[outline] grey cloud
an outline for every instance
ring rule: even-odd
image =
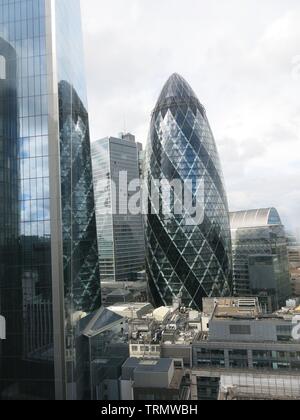
[[[297,155],[300,159],[300,122],[299,89],[300,79],[294,77],[293,58],[300,55],[300,5],[299,0],[243,0],[212,1],[196,0],[101,0],[82,0],[84,19],[85,41],[92,139],[115,134],[125,129],[133,131],[144,144],[147,138],[151,112],[161,88],[168,76],[175,71],[181,73],[191,84],[206,108],[220,151],[231,209],[275,205],[282,211],[284,220],[290,225],[298,225],[299,197]]]

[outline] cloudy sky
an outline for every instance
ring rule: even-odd
[[[172,73],[177,72],[186,78],[206,108],[221,156],[231,210],[274,206],[278,208],[286,225],[293,228],[300,225],[300,0],[292,0],[164,0],[82,0],[87,76],[92,136],[93,140],[109,135],[115,135],[123,130],[133,132],[141,142],[146,143],[151,113],[163,84]]]

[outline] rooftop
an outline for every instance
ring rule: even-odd
[[[204,308],[211,317],[211,319],[222,320],[240,320],[267,321],[282,320],[291,321],[292,317],[300,313],[300,308],[297,303],[298,302],[292,300],[286,303],[290,306],[285,307],[274,313],[268,314],[263,313],[260,306],[257,298],[218,298],[214,299],[208,298],[203,300],[204,304]]]
[[[230,213],[231,229],[247,228],[256,227],[264,227],[272,225],[282,225],[282,223],[278,211],[274,208],[267,208],[263,209],[257,209],[244,211],[234,212]]]
[[[141,375],[146,377],[148,375],[164,374],[169,375],[164,377],[168,379],[170,372],[174,373],[173,374],[168,386],[168,389],[179,389],[182,383],[182,380],[184,376],[184,372],[183,369],[175,369],[174,364],[174,360],[170,358],[164,358],[149,360],[139,359],[131,357],[127,359],[123,366],[123,372],[126,371],[125,378],[128,373],[131,370],[133,374],[133,378],[137,381],[137,377],[134,377],[135,374]],[[152,387],[161,388],[159,387],[165,388],[167,382],[161,383],[161,377],[157,375],[157,379],[151,384]],[[146,379],[143,383],[143,387],[147,387],[150,386]],[[140,388],[141,382],[139,380],[135,385]]]
[[[191,87],[183,77],[176,73],[173,73],[167,81],[164,86],[162,90],[155,108],[154,113],[162,109],[180,105],[192,104],[201,111],[202,115],[206,114],[203,105],[199,101],[196,94]]]
[[[154,310],[153,306],[149,303],[141,303],[131,302],[133,303],[116,304],[107,308],[111,311],[117,314],[126,318],[132,318],[130,319],[139,318],[148,314],[152,314],[153,310]]]
[[[171,344],[190,345],[201,328],[201,314],[196,311],[186,309],[169,307],[162,307],[154,310],[152,306],[152,311],[149,312],[139,317],[133,315],[130,320],[129,325],[129,336],[130,344],[135,345],[135,344],[148,345]],[[115,307],[111,307],[110,310],[115,310]],[[118,314],[122,314],[119,310]]]
[[[236,318],[240,319],[251,318],[255,318],[261,315],[262,313],[259,303],[258,298],[244,297],[246,298],[239,297],[241,298],[209,298],[203,299],[203,306],[204,312],[211,316],[213,318]]]
[[[173,361],[172,359],[163,359],[163,358],[152,360],[143,360],[135,358],[128,358],[126,362],[124,363],[123,367],[126,368],[135,368],[136,373],[137,372],[141,372],[146,374],[150,372],[169,372],[170,368],[172,367]]]
[[[196,94],[195,93],[191,87],[184,78],[180,75],[176,73],[175,73],[170,76],[170,77],[165,84],[162,90],[159,100],[159,102],[169,98],[187,98],[192,97],[197,98]]]
[[[109,326],[123,321],[123,318],[117,314],[102,306],[99,310],[87,316],[80,321],[80,327],[83,335],[87,337],[92,337],[97,335],[107,328]]]

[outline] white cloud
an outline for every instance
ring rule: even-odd
[[[300,171],[300,104],[299,100],[300,72],[298,76],[300,49],[300,5],[298,0],[264,0],[228,0],[224,3],[220,0],[151,0],[82,0],[84,24],[86,56],[92,136],[93,140],[108,135],[114,135],[125,129],[136,134],[140,141],[146,142],[151,113],[163,84],[170,74],[176,71],[182,74],[190,83],[207,110],[220,152],[231,209],[266,206],[277,206],[286,224],[299,226],[298,218],[300,213],[299,181]]]

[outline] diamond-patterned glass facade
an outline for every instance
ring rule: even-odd
[[[148,206],[156,211],[149,211],[146,217],[146,265],[150,292],[156,305],[171,305],[174,298],[181,296],[183,305],[201,310],[203,297],[227,296],[231,293],[232,276],[231,242],[228,206],[221,167],[215,141],[206,114],[205,110],[188,84],[181,76],[174,74],[167,82],[163,89],[157,104],[153,112],[144,168],[144,179],[150,192],[153,181],[166,179],[170,182],[177,180],[184,182],[190,179],[194,186],[197,180],[204,182],[204,218],[202,223],[191,225],[187,224],[185,215],[170,214],[166,216],[161,208],[155,209],[155,203],[150,193]],[[180,199],[174,190],[174,203]]]

